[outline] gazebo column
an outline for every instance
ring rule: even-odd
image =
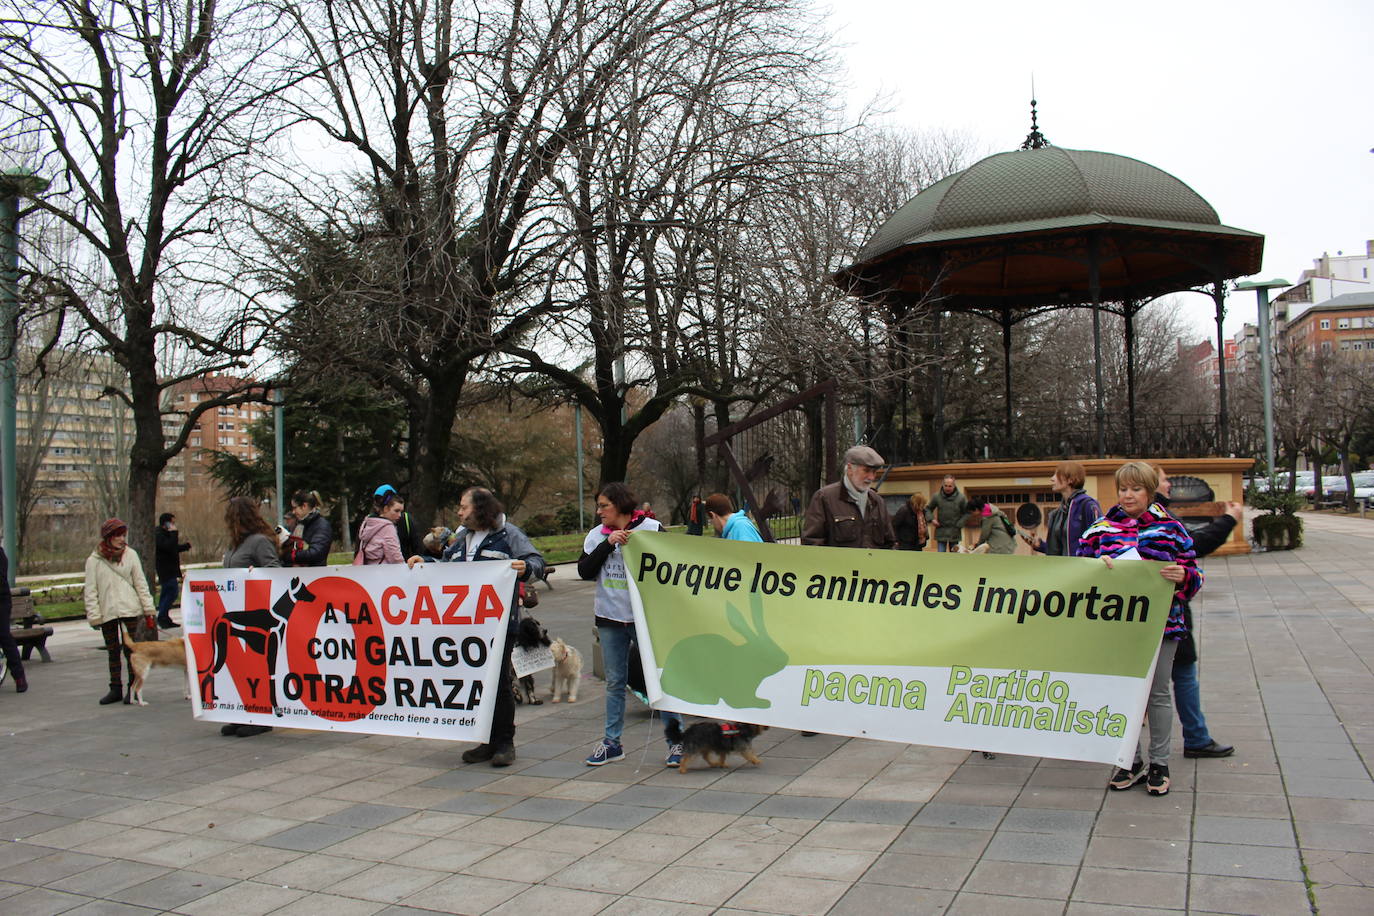
[[[1228,412],[1225,364],[1225,341],[1223,329],[1223,323],[1225,315],[1225,291],[1224,280],[1218,278],[1213,285],[1213,297],[1215,305],[1215,316],[1217,340],[1217,364],[1219,415],[1219,432],[1218,453],[1222,456],[1229,454],[1229,416]]]
[[[1001,314],[1002,339],[1004,360],[1004,401],[1005,423],[1005,449],[1012,449],[1014,445],[1011,356],[1012,344],[1012,316],[1010,308],[1004,307]]]
[[[1129,427],[1128,432],[1130,447],[1132,455],[1137,455],[1135,391],[1135,348],[1134,315],[1137,309],[1138,303],[1134,301],[1125,301],[1123,305],[1125,349],[1126,353],[1126,372],[1128,419]]]
[[[934,364],[934,413],[933,432],[936,461],[943,463],[946,459],[944,434],[945,430],[944,406],[945,408],[943,365],[942,313],[938,305],[932,312],[934,349],[937,355]]]
[[[1088,241],[1089,291],[1092,310],[1092,326],[1094,359],[1095,413],[1098,458],[1105,458],[1105,425],[1104,386],[1102,369],[1100,308],[1101,300],[1101,288],[1099,262],[1099,241],[1096,234],[1089,234]]]

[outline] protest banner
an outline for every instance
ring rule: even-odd
[[[411,570],[399,565],[322,568],[191,570],[186,577],[181,601],[195,718],[214,721],[484,742],[488,739],[516,574],[505,562],[426,564]]]
[[[1122,561],[1109,570],[1101,560],[880,551],[749,543],[639,532],[624,547],[649,698],[657,708],[702,716],[884,740],[1130,765],[1174,586],[1160,575],[1161,562]]]

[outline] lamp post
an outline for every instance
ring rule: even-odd
[[[1264,281],[1249,281],[1235,284],[1236,291],[1253,290],[1257,293],[1262,385],[1263,419],[1265,436],[1267,474],[1272,477],[1275,472],[1275,448],[1273,418],[1269,301],[1269,290],[1275,288],[1285,288],[1292,285],[1287,281],[1280,278]]]
[[[33,197],[47,189],[49,182],[25,169],[10,169],[0,174],[0,311],[0,499],[3,503],[3,539],[9,562],[8,577],[10,586],[14,584],[20,560],[20,546],[18,542],[17,455],[17,396],[18,242],[19,198]]]

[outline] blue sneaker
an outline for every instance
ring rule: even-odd
[[[670,744],[665,761],[665,767],[677,767],[681,764],[683,756],[683,747],[681,743]]]
[[[599,766],[624,759],[625,755],[621,744],[603,738],[585,761],[588,766]]]

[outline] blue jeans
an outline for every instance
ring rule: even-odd
[[[169,612],[177,596],[179,580],[174,578],[167,580],[161,580],[160,585],[160,594],[157,609],[157,616],[159,621],[164,621],[170,619]]]
[[[937,552],[950,552],[955,546],[955,542],[937,541]]]
[[[1197,662],[1174,665],[1172,671],[1174,701],[1182,729],[1185,748],[1200,748],[1213,743],[1201,707],[1199,682],[1197,676]]]
[[[605,739],[620,745],[622,738],[624,720],[626,685],[628,676],[631,645],[634,641],[635,631],[634,627],[598,626],[598,630],[606,679],[605,718]],[[676,720],[681,726],[682,720],[680,714],[673,712],[659,711],[665,723]]]

